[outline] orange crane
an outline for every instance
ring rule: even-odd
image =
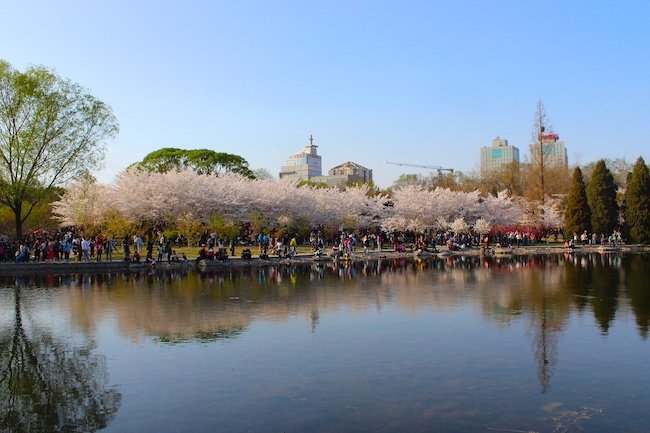
[[[387,161],[386,163],[388,164],[402,166],[414,167],[432,169],[437,170],[438,174],[438,176],[441,176],[442,172],[443,171],[447,171],[453,174],[454,170],[453,168],[444,168],[440,166],[428,165],[412,164],[408,163],[394,162]]]

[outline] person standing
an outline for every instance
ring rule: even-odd
[[[168,240],[166,243],[165,248],[166,258],[168,262],[171,260],[172,250],[171,241]]]
[[[128,235],[125,235],[122,241],[123,255],[124,260],[126,261],[130,261],[130,254],[129,239]]]
[[[83,237],[81,242],[82,260],[84,261],[89,261],[90,244],[87,238]]]
[[[148,260],[152,260],[153,258],[153,240],[150,236],[147,242],[147,252],[146,259]]]
[[[101,258],[103,250],[103,242],[101,236],[97,236],[95,243],[95,248],[96,260],[97,262],[101,261]]]
[[[163,258],[163,253],[164,245],[160,243],[157,246],[157,262],[162,262]]]
[[[291,239],[289,243],[290,249],[290,256],[292,257],[296,254],[297,248],[297,239],[295,234],[294,234]]]
[[[69,238],[65,240],[64,247],[64,258],[66,262],[69,261],[70,257],[70,254],[73,248],[72,242],[70,238]]]
[[[105,238],[106,260],[108,261],[112,261],[112,253],[116,246],[115,245],[115,240],[113,236],[110,237],[112,238]]]
[[[139,235],[137,235],[134,243],[135,243],[134,249],[141,255],[142,253],[143,244],[143,240],[141,236]]]

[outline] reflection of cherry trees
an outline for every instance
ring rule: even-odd
[[[106,427],[119,408],[121,395],[115,388],[107,388],[108,376],[104,357],[93,353],[93,343],[88,343],[74,347],[33,323],[25,323],[29,314],[24,314],[20,288],[16,287],[14,291],[15,304],[13,326],[0,331],[0,430],[16,432],[49,431],[92,432]]]
[[[298,188],[295,183],[271,180],[252,180],[234,175],[204,176],[191,172],[146,173],[128,170],[118,175],[113,185],[74,184],[53,207],[63,224],[70,224],[79,221],[102,221],[108,212],[118,212],[134,222],[164,223],[177,221],[181,216],[190,215],[197,219],[207,219],[213,215],[222,215],[232,221],[250,221],[251,215],[261,215],[266,225],[284,224],[297,220],[304,221],[313,226],[322,225],[337,226],[342,224],[362,228],[377,225],[390,230],[404,230],[447,229],[453,221],[464,219],[471,228],[479,218],[495,225],[517,224],[521,219],[520,205],[514,202],[505,192],[495,196],[482,197],[478,191],[466,193],[442,188],[431,190],[418,186],[409,185],[392,191],[391,196],[370,194],[367,186],[338,189],[325,189],[306,186]]]

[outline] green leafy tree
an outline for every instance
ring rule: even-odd
[[[215,232],[219,237],[228,239],[232,238],[236,238],[239,234],[239,226],[235,222],[229,221],[222,215],[215,215],[210,218],[207,224],[209,228]]]
[[[194,171],[200,174],[211,174],[218,175],[226,173],[235,173],[250,178],[254,178],[255,176],[248,166],[248,162],[241,156],[222,152],[217,152],[207,149],[198,149],[192,150],[173,148],[161,148],[146,155],[141,162],[134,164],[138,167],[150,172],[154,172],[165,173],[173,170],[180,171],[187,169]]]
[[[187,166],[194,171],[200,174],[212,174],[217,175],[225,173],[235,173],[250,178],[254,178],[253,172],[249,168],[248,163],[244,158],[238,155],[204,149],[186,151]]]
[[[23,233],[30,233],[38,229],[46,231],[52,231],[57,229],[60,225],[52,211],[52,202],[57,201],[64,192],[63,188],[52,188],[49,194],[44,194],[44,198],[34,206],[28,218],[26,218],[22,225]],[[0,233],[11,233],[15,231],[15,216],[12,210],[6,206],[0,206]],[[26,202],[24,206],[30,205]]]
[[[316,182],[308,180],[300,180],[297,184],[297,188],[306,187],[320,188],[324,189],[328,188],[328,186],[326,182]]]
[[[398,179],[394,181],[392,187],[395,188],[399,188],[404,186],[415,185],[427,186],[431,184],[428,179],[418,173],[419,174],[401,174]]]
[[[580,168],[576,167],[574,171],[567,198],[567,204],[565,214],[565,236],[567,239],[575,233],[580,233],[584,230],[590,231],[591,216],[587,198],[585,186]]]
[[[146,155],[141,162],[136,164],[138,166],[150,172],[166,173],[173,170],[180,171],[185,167],[185,155],[187,151],[183,149],[173,148],[161,148]]]
[[[194,214],[187,213],[176,219],[176,227],[178,231],[185,236],[188,241],[188,246],[191,246],[193,244],[198,244],[198,240],[199,234],[201,230],[201,224]],[[171,236],[166,235],[166,237],[171,239]]]
[[[506,190],[512,195],[522,195],[522,189],[521,170],[519,162],[514,161],[494,170],[487,170],[480,173],[480,190],[484,193],[495,195],[504,190]]]
[[[262,180],[274,180],[275,178],[268,169],[264,168],[259,168],[254,170],[253,171],[253,175],[255,179]]]
[[[625,211],[624,215],[628,233],[632,241],[636,243],[645,244],[650,243],[650,177],[648,169],[642,157],[639,157],[634,166],[631,175],[629,179],[625,196]]]
[[[607,167],[604,160],[599,160],[593,168],[591,178],[587,187],[587,197],[589,206],[591,213],[591,224],[592,230],[596,233],[602,233],[609,234],[618,226],[618,207],[616,199],[617,187],[614,182],[613,175]]]
[[[65,184],[82,173],[100,166],[104,157],[104,140],[117,134],[119,127],[111,109],[104,103],[95,98],[79,85],[62,78],[44,67],[30,67],[24,72],[16,71],[8,62],[0,60],[0,203],[9,207],[14,214],[16,238],[22,237],[23,225],[37,205],[47,198],[51,189]]]

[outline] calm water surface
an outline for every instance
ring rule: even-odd
[[[578,255],[484,260],[477,258],[373,261],[342,265],[231,269],[211,273],[185,272],[9,277],[0,277],[0,431],[218,432],[650,432],[650,342],[650,256]]]

